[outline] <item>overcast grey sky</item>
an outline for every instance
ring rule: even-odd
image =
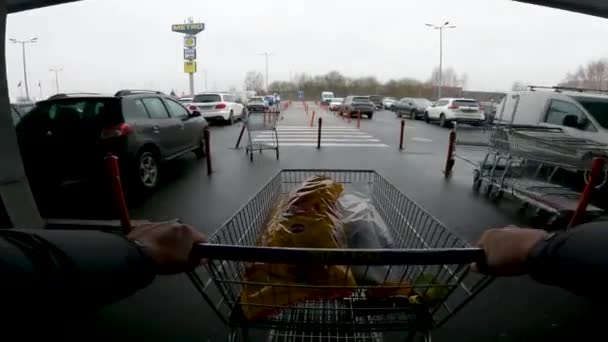
[[[38,36],[39,42],[27,46],[28,77],[31,95],[38,97],[40,80],[45,97],[54,93],[54,79],[49,67],[64,66],[60,76],[61,91],[112,92],[121,88],[151,88],[180,93],[188,88],[187,75],[183,73],[182,35],[170,31],[171,24],[182,23],[189,16],[206,24],[206,30],[198,35],[198,53],[199,73],[195,74],[196,91],[204,90],[204,77],[200,70],[207,70],[209,88],[228,89],[231,85],[241,89],[245,73],[250,70],[264,71],[264,57],[255,54],[266,50],[275,53],[270,59],[270,80],[288,80],[291,73],[302,72],[318,75],[335,69],[348,76],[375,76],[383,82],[391,78],[411,77],[426,80],[438,62],[438,32],[425,26],[426,22],[439,24],[448,20],[458,27],[444,33],[444,65],[468,74],[467,88],[473,90],[507,90],[516,79],[550,86],[561,80],[565,73],[590,60],[608,55],[608,20],[575,13],[503,0],[407,0],[401,1],[379,0],[370,1],[350,0],[331,1],[241,0],[208,1],[198,0],[88,0],[80,2],[8,15],[7,37],[21,39]],[[20,94],[17,84],[23,79],[20,46],[7,42],[7,63],[9,88],[13,99]]]

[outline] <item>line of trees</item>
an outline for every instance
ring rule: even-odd
[[[576,71],[567,73],[565,79],[558,85],[599,90],[608,90],[608,58],[601,58],[599,59],[590,61],[586,65],[582,65],[577,68]]]
[[[298,73],[293,76],[291,81],[275,81],[269,84],[268,93],[279,93],[282,97],[295,99],[299,90],[303,91],[307,100],[317,99],[322,91],[331,91],[340,97],[357,94],[362,95],[371,95],[375,94],[398,97],[423,97],[431,99],[436,98],[436,88],[438,77],[438,68],[436,68],[426,82],[411,78],[392,79],[386,82],[381,82],[372,76],[358,77],[348,77],[335,70],[326,74],[312,76],[305,73]],[[446,68],[442,74],[443,96],[459,96],[467,80],[466,74],[458,74],[451,68]],[[255,91],[259,94],[263,94],[263,77],[261,73],[255,71],[251,71],[246,74],[243,89]]]

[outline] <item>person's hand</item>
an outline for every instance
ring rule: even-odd
[[[473,264],[472,269],[478,272],[496,276],[512,276],[526,274],[525,264],[527,258],[535,244],[546,237],[549,234],[544,230],[521,228],[510,226],[510,227],[499,229],[490,229],[484,232],[477,245],[485,250],[486,258],[485,263]]]
[[[133,229],[127,236],[128,239],[137,241],[141,245],[143,250],[153,261],[159,274],[173,274],[190,271],[203,263],[203,260],[192,255],[192,248],[194,244],[207,242],[205,235],[199,232],[192,226],[179,223],[147,223],[136,226]]]

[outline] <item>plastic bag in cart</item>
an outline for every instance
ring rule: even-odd
[[[370,197],[361,192],[354,191],[341,195],[339,201],[342,211],[342,221],[347,242],[349,248],[358,249],[381,249],[393,247],[393,239],[386,224],[372,203]],[[386,299],[392,297],[408,297],[412,292],[411,284],[396,270],[388,266],[373,266],[358,265],[350,267],[358,285],[382,285],[377,288],[370,288],[367,292],[369,299]]]
[[[259,244],[263,246],[277,247],[328,248],[343,248],[347,246],[341,221],[341,213],[338,207],[338,199],[343,191],[343,186],[326,177],[316,176],[307,180],[286,198],[283,198],[273,211]],[[262,318],[272,314],[278,307],[285,306],[299,302],[321,298],[326,299],[347,296],[356,284],[351,272],[345,266],[335,265],[307,265],[254,263],[247,267],[244,274],[246,283],[241,293],[241,306],[245,317],[249,319]],[[313,286],[337,286],[333,288],[317,288]]]

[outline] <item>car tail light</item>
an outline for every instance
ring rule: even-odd
[[[133,126],[130,124],[125,123],[121,123],[121,124],[106,127],[102,129],[101,134],[101,139],[107,139],[119,137],[126,136],[130,135],[133,131]]]
[[[447,109],[457,109],[460,107],[455,105],[451,105],[447,107],[449,108]]]
[[[222,109],[226,108],[226,104],[224,103],[220,103],[216,105],[215,108],[218,109]]]
[[[192,111],[199,109],[196,107],[198,106],[193,105],[191,105],[187,108]]]

